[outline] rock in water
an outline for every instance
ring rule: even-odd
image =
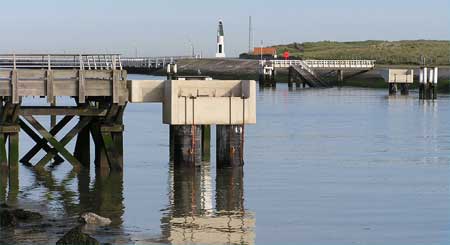
[[[99,241],[86,234],[81,231],[81,226],[77,226],[65,234],[61,239],[57,241],[56,245],[100,245]]]
[[[9,210],[1,210],[0,213],[0,227],[12,227],[16,225],[17,224],[17,220],[13,213]]]
[[[13,210],[13,213],[16,218],[21,221],[26,221],[37,220],[42,219],[42,215],[36,212],[27,211],[22,209],[17,209]]]
[[[94,213],[89,212],[81,215],[79,220],[84,223],[88,224],[92,224],[96,225],[105,226],[111,224],[111,220],[108,218],[103,217],[98,215]]]

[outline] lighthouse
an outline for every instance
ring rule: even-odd
[[[216,58],[225,58],[224,45],[224,35],[223,24],[222,20],[219,20],[219,22],[217,34],[217,45]]]

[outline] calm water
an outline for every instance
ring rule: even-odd
[[[92,211],[113,219],[113,225],[108,228],[86,227],[87,231],[103,242],[148,244],[153,243],[174,243],[217,244],[221,243],[254,244],[450,244],[450,238],[450,97],[442,94],[436,102],[420,102],[415,91],[406,97],[388,97],[386,90],[361,89],[353,88],[311,89],[288,91],[287,85],[281,84],[277,88],[259,91],[257,99],[257,125],[246,126],[245,168],[216,173],[214,160],[200,169],[187,172],[174,172],[168,162],[168,126],[162,124],[161,104],[129,104],[125,117],[125,170],[123,175],[95,176],[95,171],[78,175],[71,173],[69,164],[58,165],[51,173],[36,173],[21,165],[19,193],[10,192],[7,198],[10,203],[43,212],[53,225],[44,229],[22,227],[14,232],[2,231],[0,241],[27,243],[31,240],[45,244],[56,240],[73,225],[78,214],[84,211]],[[22,154],[32,146],[31,141],[21,134],[21,148]],[[148,78],[131,74],[132,78]]]

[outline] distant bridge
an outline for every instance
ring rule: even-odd
[[[373,69],[375,66],[375,60],[262,60],[259,65],[271,65],[275,68],[288,68],[292,66],[306,66],[310,68],[317,69],[323,68],[324,69]]]
[[[292,83],[307,85],[310,87],[329,87],[336,83],[336,80],[338,85],[344,81],[344,70],[353,72],[353,76],[369,71],[375,67],[375,60],[260,60],[260,82],[265,85],[275,86],[276,82],[275,76],[277,68],[289,68],[289,86],[292,86]],[[324,77],[317,70],[328,71],[328,75],[331,73],[336,72],[337,79],[328,79]]]

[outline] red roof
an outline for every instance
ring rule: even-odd
[[[259,47],[255,47],[253,51],[253,54],[256,55],[260,55],[262,53],[264,55],[275,55],[276,53],[276,48],[264,47],[263,48]]]

